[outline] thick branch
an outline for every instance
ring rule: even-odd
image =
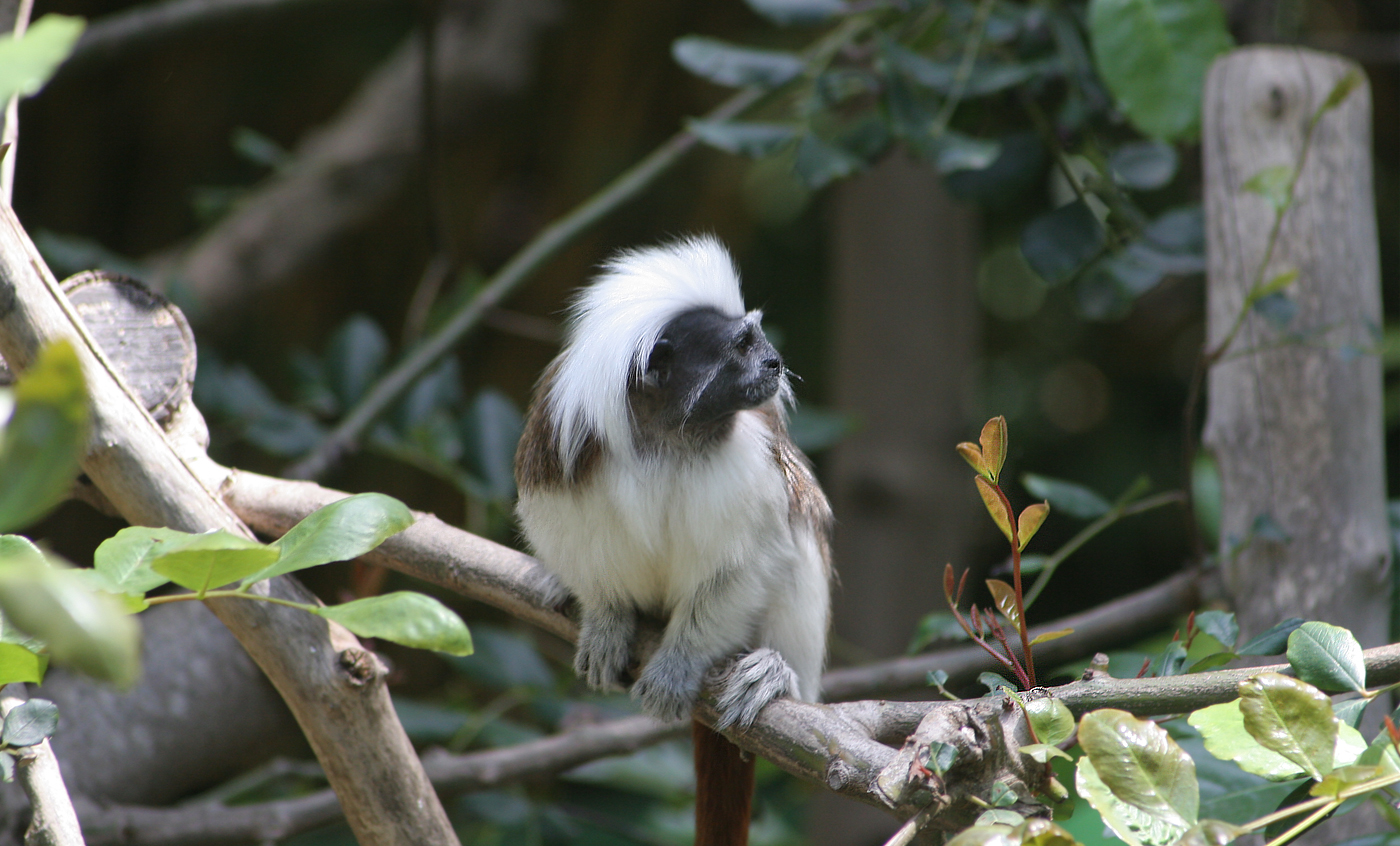
[[[275,685],[289,705],[348,810],[350,823],[361,843],[456,843],[456,837],[393,711],[380,667],[347,632],[307,614],[265,603],[228,601],[209,603]],[[180,458],[89,335],[11,210],[0,206],[0,354],[17,371],[28,367],[42,345],[61,339],[71,340],[79,356],[91,399],[93,438],[81,466],[105,496],[134,524],[162,526],[197,532],[217,528],[248,535],[248,530]],[[313,599],[298,583],[284,577],[264,589],[304,602]]]

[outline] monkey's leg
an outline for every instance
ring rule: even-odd
[[[660,646],[643,670],[631,693],[648,713],[662,720],[678,719],[689,713],[698,697],[704,677],[716,661],[743,647],[753,631],[754,624],[767,602],[767,593],[762,583],[738,567],[720,570],[673,610]]]
[[[586,680],[590,687],[601,690],[624,690],[622,681],[630,660],[630,649],[636,629],[636,609],[629,604],[581,603],[581,622],[574,663],[577,674]]]

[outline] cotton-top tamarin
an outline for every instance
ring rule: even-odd
[[[618,254],[572,306],[565,346],[540,379],[516,457],[520,523],[539,560],[576,596],[582,617],[574,667],[594,689],[622,689],[639,612],[667,620],[662,641],[632,685],[632,695],[649,714],[668,720],[690,713],[712,668],[732,655],[741,656],[712,681],[720,716],[718,728],[750,725],[765,704],[782,695],[815,701],[824,660],[829,611],[831,511],[828,502],[785,427],[791,391],[783,361],[761,331],[761,313],[744,308],[737,272],[724,247],[708,236]]]

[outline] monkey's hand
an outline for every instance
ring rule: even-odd
[[[581,623],[574,662],[575,670],[593,689],[619,691],[624,689],[623,681],[630,659],[630,649],[636,626],[636,612],[630,608],[584,606],[582,610]]]
[[[698,697],[707,666],[705,657],[680,650],[663,648],[652,657],[633,686],[631,694],[647,713],[663,721],[672,721],[689,715]]]
[[[736,725],[742,728],[751,726],[761,709],[776,698],[793,695],[799,688],[796,674],[781,655],[773,649],[760,648],[739,656],[732,661],[717,667],[710,681],[716,696],[716,706],[720,716],[714,728],[720,731]]]

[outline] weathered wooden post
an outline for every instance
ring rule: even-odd
[[[1381,322],[1378,250],[1372,184],[1369,88],[1359,66],[1340,58],[1297,48],[1257,47],[1236,51],[1215,62],[1205,86],[1203,147],[1208,235],[1207,350],[1216,357],[1210,370],[1204,441],[1219,462],[1223,486],[1221,558],[1227,587],[1246,635],[1252,635],[1292,615],[1349,627],[1365,647],[1385,643],[1389,632],[1389,543],[1386,518],[1381,365],[1377,352]],[[1261,307],[1251,307],[1272,281],[1284,286]],[[1355,85],[1349,92],[1337,86],[1350,76]]]

